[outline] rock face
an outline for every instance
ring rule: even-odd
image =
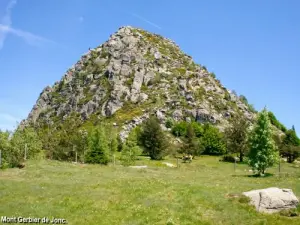
[[[149,113],[157,115],[163,124],[169,117],[177,121],[189,118],[188,121],[209,122],[214,124],[221,129],[229,125],[229,121],[238,113],[243,113],[250,121],[255,115],[248,106],[224,87],[205,68],[195,63],[191,57],[182,52],[178,46],[172,41],[159,35],[150,33],[141,29],[126,26],[121,28],[104,43],[81,56],[80,60],[76,63],[65,73],[60,81],[44,89],[26,120],[22,121],[23,125],[29,124],[42,125],[46,123],[54,125],[63,122],[71,113],[76,113],[81,116],[82,121],[88,121],[92,118],[100,120],[116,115],[122,111],[123,116],[119,115],[115,122],[125,129],[121,136],[125,137],[131,129],[141,122],[145,117],[143,110],[147,109]],[[132,118],[126,118],[129,122],[122,119],[132,110],[136,111]],[[132,121],[134,117],[143,119],[136,121]]]
[[[243,194],[251,199],[251,204],[254,205],[257,210],[257,211],[267,213],[275,213],[285,209],[289,209],[296,208],[299,203],[299,201],[291,189],[282,189],[274,187],[273,188],[269,188],[265,189],[249,191],[250,192],[244,192]]]

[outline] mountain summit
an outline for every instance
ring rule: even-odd
[[[239,112],[251,121],[255,117],[255,112],[247,103],[228,90],[216,79],[214,74],[207,71],[205,67],[195,63],[191,57],[183,53],[177,45],[172,41],[159,35],[128,26],[122,27],[103,44],[93,49],[89,49],[87,53],[81,56],[80,60],[67,71],[59,82],[55,83],[52,87],[48,86],[43,90],[28,117],[22,124],[31,123],[37,125],[44,123],[51,125],[62,122],[73,113],[77,113],[84,123],[97,123],[97,121],[108,120],[120,128],[121,137],[125,138],[131,129],[140,123],[151,114],[156,114],[163,126],[168,118],[176,120],[196,120],[200,122],[211,122],[221,129],[225,128]]]

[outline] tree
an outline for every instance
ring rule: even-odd
[[[249,158],[249,164],[253,169],[254,172],[259,175],[264,175],[267,168],[273,166],[279,159],[279,155],[275,143],[273,139],[273,135],[271,125],[268,114],[268,112],[265,108],[262,112],[260,112],[254,128],[250,135],[249,144],[250,151],[248,156]]]
[[[26,127],[23,129],[17,129],[13,134],[10,140],[10,145],[9,152],[6,153],[6,157],[10,167],[15,167],[25,159],[25,155],[26,153],[26,159],[31,159],[35,157],[41,150],[42,148],[42,144],[38,137],[37,133],[35,131],[32,127]],[[25,147],[27,151],[25,152]]]
[[[248,105],[248,100],[244,95],[240,95],[239,97],[240,101],[241,101],[245,104]]]
[[[76,151],[78,157],[79,155],[79,160],[83,161],[84,157],[84,153],[87,148],[88,143],[87,138],[87,132],[85,129],[81,129],[80,126],[82,122],[79,114],[72,112],[68,117],[64,119],[63,123],[56,123],[55,125],[51,125],[51,121],[47,120],[40,123],[37,129],[39,137],[43,144],[43,149],[45,150],[47,158],[58,160],[62,160],[75,161]]]
[[[2,160],[1,167],[4,168],[8,166],[9,166],[9,158],[11,147],[9,139],[10,133],[7,131],[4,132],[0,130],[0,147]]]
[[[92,132],[89,137],[89,149],[86,155],[86,160],[84,160],[88,163],[95,164],[104,164],[104,165],[108,164],[109,160],[109,149],[108,142],[103,129],[102,127],[96,127]]]
[[[132,130],[127,139],[125,143],[123,143],[123,145],[121,155],[121,160],[123,165],[128,166],[134,164],[135,160],[137,160],[137,156],[141,154],[142,153],[142,149],[138,146],[137,133],[136,128]]]
[[[154,117],[153,116],[146,120],[142,127],[142,130],[140,136],[141,143],[146,153],[148,153],[151,159],[154,160],[161,160],[163,157],[166,151],[168,146],[168,142],[162,130],[158,120]]]
[[[281,151],[280,151],[282,156],[287,158],[287,161],[290,163],[294,162],[300,155],[300,141],[298,137],[297,136],[294,126],[289,130],[285,133],[285,137],[283,139],[281,147]]]
[[[204,154],[213,155],[221,155],[225,153],[226,153],[226,147],[223,136],[218,129],[219,128],[213,127],[213,126],[209,124],[205,124],[204,127],[204,131],[203,135],[200,139],[200,141],[203,151]]]
[[[71,137],[71,144],[76,147],[75,148],[74,150],[76,150],[78,156],[80,161],[83,162],[84,162],[85,154],[88,149],[88,132],[84,129],[79,129],[78,131],[77,129]]]
[[[193,124],[191,123],[189,124],[188,125],[185,140],[184,145],[183,143],[181,152],[188,154],[196,155],[200,155],[202,153],[200,149],[200,145],[199,140],[196,135],[195,128],[193,127],[197,127]]]
[[[231,126],[226,129],[225,133],[227,144],[228,149],[230,153],[238,153],[239,155],[240,162],[243,162],[243,159],[248,149],[248,145],[247,140],[248,136],[249,122],[243,116],[239,115],[232,122]]]
[[[194,131],[196,137],[199,138],[202,136],[203,136],[204,130],[203,126],[199,123],[197,122],[192,122],[191,125]]]
[[[272,125],[273,125],[282,131],[285,132],[287,131],[286,127],[281,123],[280,123],[274,114],[275,113],[273,113],[270,111],[268,111],[269,118]]]
[[[115,154],[118,150],[118,145],[119,145],[117,137],[117,134],[113,128],[110,128],[109,135],[110,136],[109,141],[109,153],[111,161],[113,161],[113,158]]]
[[[187,131],[187,122],[183,121],[180,122],[175,124],[172,129],[172,134],[176,136],[177,137],[185,136]]]

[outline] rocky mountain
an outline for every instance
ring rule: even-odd
[[[46,123],[51,125],[62,122],[73,112],[80,114],[82,121],[93,123],[103,120],[108,120],[120,128],[121,136],[124,139],[132,128],[139,124],[152,113],[156,115],[163,125],[169,117],[175,120],[196,120],[200,122],[210,122],[223,130],[238,113],[242,113],[251,121],[257,114],[248,104],[223,86],[213,73],[208,72],[205,67],[197,64],[193,61],[192,57],[182,52],[179,47],[172,41],[159,35],[128,26],[122,27],[103,44],[93,49],[89,49],[87,53],[81,56],[80,60],[67,71],[59,82],[47,87],[43,90],[28,117],[22,124],[35,124]]]

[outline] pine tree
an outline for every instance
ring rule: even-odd
[[[121,160],[123,165],[128,166],[134,164],[134,163],[137,159],[137,156],[141,154],[142,153],[142,149],[138,146],[137,142],[137,133],[135,128],[129,135],[125,143],[123,143],[121,155]]]
[[[255,126],[250,136],[249,145],[250,145],[249,160],[249,164],[258,175],[264,175],[267,168],[273,166],[279,160],[279,156],[273,137],[271,125],[268,114],[268,112],[265,108],[261,113],[259,113],[257,121]]]
[[[109,160],[109,149],[108,142],[105,135],[104,131],[102,127],[98,127],[94,129],[89,137],[89,150],[86,155],[86,160],[84,160],[88,163],[97,164],[108,164]]]
[[[295,128],[293,125],[292,129],[288,130],[282,142],[281,149],[281,155],[284,157],[286,157],[288,162],[291,163],[297,159],[300,155],[300,141],[296,133]]]
[[[233,120],[232,125],[226,129],[225,132],[227,142],[227,146],[230,153],[237,153],[239,154],[240,162],[243,162],[244,155],[245,155],[248,149],[248,143],[247,143],[249,123],[245,118],[239,115]]]
[[[146,153],[148,153],[151,159],[156,160],[161,160],[164,156],[168,146],[168,142],[162,130],[158,121],[156,117],[150,117],[143,125],[142,131],[140,137],[141,142],[144,148]]]
[[[187,154],[195,155],[199,155],[201,154],[199,141],[197,137],[196,136],[195,130],[193,124],[189,123],[191,124],[188,124],[186,134],[185,142],[182,147],[182,151],[180,152],[183,152]]]

